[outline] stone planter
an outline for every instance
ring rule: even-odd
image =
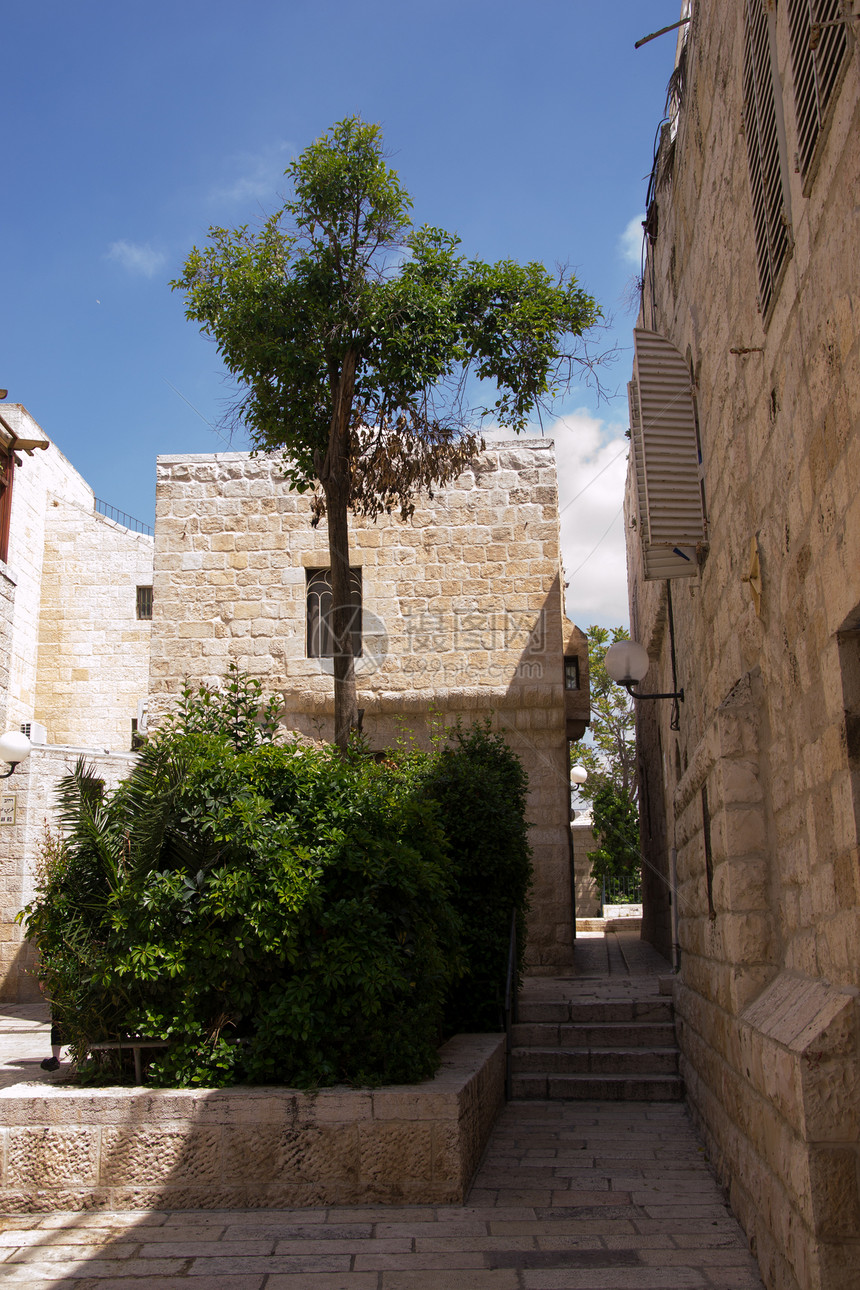
[[[220,1090],[159,1090],[132,1088],[79,1089],[61,1085],[18,1085],[0,1091],[0,1212],[93,1209],[271,1208],[361,1203],[462,1204],[504,1097],[505,1054],[504,1035],[459,1035],[441,1048],[442,1066],[434,1079],[415,1085],[362,1089],[333,1088],[310,1093],[279,1087],[243,1087]]]

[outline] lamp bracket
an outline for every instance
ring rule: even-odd
[[[682,688],[676,692],[668,693],[650,693],[646,694],[637,691],[634,687],[638,682],[623,680],[621,683],[633,699],[670,699],[684,701],[684,690]]]

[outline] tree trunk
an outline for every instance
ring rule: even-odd
[[[333,643],[335,742],[342,753],[346,751],[351,733],[358,723],[352,629],[353,623],[352,593],[350,575],[348,517],[350,481],[349,443],[356,360],[353,351],[347,350],[334,391],[333,409],[325,471],[322,483],[325,492],[332,588],[332,605],[331,624]]]
[[[326,502],[332,587],[332,606],[331,623],[333,642],[335,741],[341,752],[346,751],[351,731],[357,726],[358,716],[352,633],[353,615],[349,558],[348,513],[348,495],[337,487],[326,488]]]

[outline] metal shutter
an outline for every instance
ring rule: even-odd
[[[690,376],[685,360],[670,342],[657,333],[638,328],[634,330],[634,378],[629,387],[632,441],[645,579],[650,581],[698,575],[697,547],[706,540],[699,469],[698,445]]]
[[[760,288],[759,299],[762,313],[766,314],[774,295],[790,246],[789,228],[778,126],[768,16],[761,0],[746,0],[746,23],[743,77],[743,103],[756,252]]]
[[[789,0],[788,9],[796,120],[798,136],[798,163],[804,180],[809,171],[827,108],[844,62],[848,47],[847,23],[837,21],[843,16],[841,0]],[[821,28],[814,48],[810,48],[810,31],[813,24],[835,23]]]

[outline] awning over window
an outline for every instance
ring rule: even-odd
[[[695,410],[689,369],[683,357],[670,342],[657,333],[639,328],[634,330],[635,355],[633,379],[628,386],[633,457],[637,488],[639,533],[642,541],[645,580],[696,576],[698,570],[697,549],[706,539]]]

